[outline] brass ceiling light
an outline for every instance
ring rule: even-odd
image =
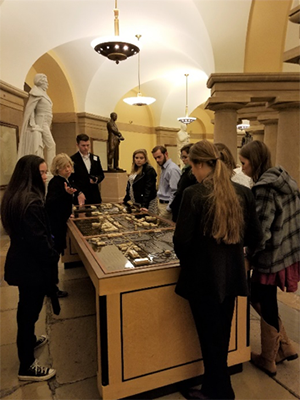
[[[119,64],[120,61],[123,61],[130,57],[139,53],[140,48],[135,41],[132,42],[121,36],[119,36],[119,10],[117,7],[117,0],[115,0],[114,17],[114,30],[115,36],[107,37],[101,37],[94,39],[91,43],[91,45],[97,53]]]
[[[186,102],[185,111],[185,115],[186,116],[177,118],[178,121],[185,124],[189,124],[195,121],[197,119],[194,117],[189,117],[188,114],[188,78],[189,74],[184,74],[186,78]]]

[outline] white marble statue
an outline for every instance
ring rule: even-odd
[[[21,130],[20,141],[18,151],[18,159],[25,155],[34,154],[44,158],[44,157],[50,169],[52,161],[56,154],[56,145],[50,130],[52,119],[52,102],[46,91],[48,88],[48,84],[47,75],[39,73],[34,77],[34,86],[30,91],[28,101],[25,108],[23,124]]]
[[[181,159],[181,148],[190,142],[189,137],[190,139],[190,135],[187,132],[187,125],[183,123],[181,123],[181,129],[178,131],[177,136],[177,148],[178,160],[177,164],[181,167],[179,168],[183,168],[184,164]]]

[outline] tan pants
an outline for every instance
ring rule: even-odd
[[[167,205],[168,205],[167,203],[163,204],[162,204],[158,201],[158,215],[163,218],[165,219],[172,220],[172,212],[168,212],[166,209]]]

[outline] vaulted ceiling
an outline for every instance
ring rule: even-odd
[[[272,69],[262,64],[270,64],[276,48],[281,52],[297,45],[299,38],[299,28],[288,23],[288,11],[300,1],[284,0],[118,0],[120,14],[120,35],[134,38],[136,34],[141,34],[141,93],[158,99],[151,107],[156,126],[176,126],[176,118],[184,113],[185,101],[185,73],[189,73],[189,111],[191,112],[205,101],[209,95],[206,83],[208,76],[215,72],[245,72],[247,43],[257,34],[257,27],[261,26],[259,47],[263,50],[261,59],[257,58],[257,72]],[[56,106],[56,111],[76,111],[108,116],[120,100],[128,94],[137,94],[138,74],[138,61],[136,55],[117,65],[96,53],[89,43],[96,37],[114,35],[114,0],[41,0],[37,1],[23,0],[1,0],[1,74],[0,79],[23,90],[25,81],[33,80],[30,73],[32,66],[44,69],[36,71],[47,73],[49,82],[49,94]],[[284,65],[283,70],[297,71],[297,66]],[[267,7],[260,9],[263,3],[270,3]],[[274,32],[278,32],[281,40],[276,37]],[[248,63],[251,56],[256,57],[252,52],[248,57]]]

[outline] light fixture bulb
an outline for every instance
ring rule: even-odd
[[[155,102],[156,100],[155,98],[142,96],[143,95],[139,92],[136,97],[132,97],[126,98],[123,99],[124,102],[130,105],[136,106],[140,106],[149,105]]]

